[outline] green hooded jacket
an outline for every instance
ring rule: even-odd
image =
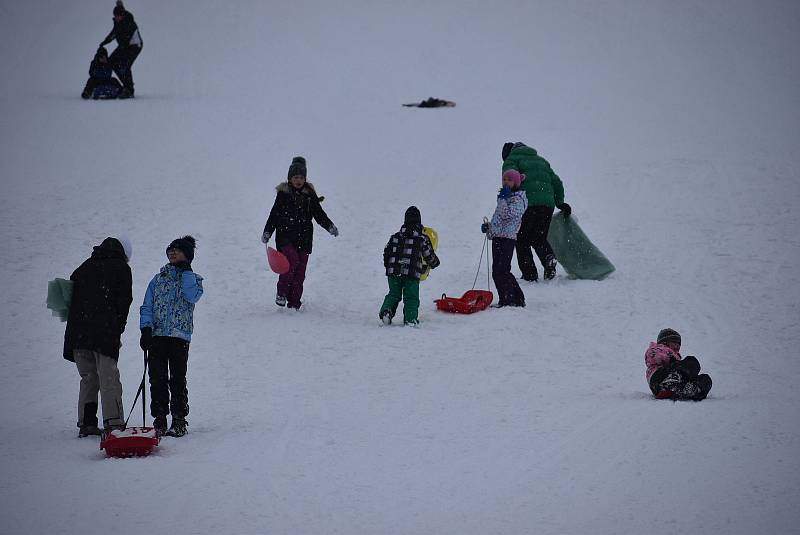
[[[503,172],[512,169],[525,175],[525,180],[521,183],[521,188],[526,194],[528,201],[528,206],[546,206],[554,208],[564,202],[564,190],[562,182],[545,159],[538,155],[536,150],[521,143],[516,143],[502,165]]]

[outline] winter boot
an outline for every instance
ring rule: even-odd
[[[154,419],[153,423],[153,427],[156,431],[156,435],[160,437],[167,433],[167,421],[166,416],[159,416]]]
[[[557,262],[556,258],[552,255],[548,255],[544,263],[544,276],[543,274],[545,280],[551,280],[555,277],[556,273],[556,268]]]
[[[387,309],[380,312],[379,317],[383,324],[389,326],[387,325],[391,325],[392,321],[392,317],[393,315],[391,311]]]
[[[287,303],[287,299],[286,297],[279,294],[276,297],[275,301],[276,305],[280,306],[281,307],[285,307]]]
[[[79,429],[79,438],[90,436],[99,436],[102,434],[101,431],[97,425],[82,425]]]
[[[171,428],[166,432],[167,436],[176,437],[182,437],[187,433],[187,429],[188,423],[185,419],[181,418],[177,418],[173,417]]]
[[[404,326],[416,328],[419,328],[420,324],[418,320],[414,319],[410,320],[404,321]]]

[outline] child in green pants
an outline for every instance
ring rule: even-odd
[[[379,314],[380,319],[384,324],[390,325],[401,299],[404,303],[404,325],[418,325],[419,293],[419,278],[425,270],[425,263],[430,269],[434,269],[441,263],[435,253],[430,238],[424,233],[419,209],[412,205],[406,210],[404,223],[399,232],[392,235],[384,250],[384,263],[390,291],[385,298]]]

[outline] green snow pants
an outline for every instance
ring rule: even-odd
[[[420,303],[419,294],[419,280],[406,277],[387,276],[389,287],[389,291],[384,300],[381,311],[388,310],[394,315],[401,300],[404,304],[403,317],[404,315],[404,322],[416,322],[418,319],[418,312]]]

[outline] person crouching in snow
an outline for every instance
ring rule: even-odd
[[[276,186],[277,194],[262,235],[262,243],[267,244],[275,232],[277,249],[288,258],[290,270],[279,277],[275,302],[279,306],[300,309],[303,288],[309,256],[312,252],[313,238],[312,219],[335,237],[340,234],[321,206],[324,197],[318,196],[314,187],[307,179],[306,159],[298,156],[293,159],[289,168],[287,181]]]
[[[84,99],[95,98],[112,99],[117,98],[122,87],[121,83],[117,79],[113,77],[113,69],[109,59],[108,54],[105,48],[101,46],[98,49],[93,60],[90,65],[89,74],[90,78],[87,81],[81,96]]]
[[[419,293],[420,277],[426,268],[422,261],[431,269],[438,267],[440,262],[434,251],[430,238],[425,234],[419,209],[412,205],[405,212],[404,223],[399,232],[392,235],[384,250],[384,263],[390,291],[386,296],[379,312],[379,317],[384,324],[390,325],[401,299],[404,304],[404,325],[418,325]]]
[[[527,209],[528,203],[525,192],[520,190],[520,186],[526,177],[515,170],[506,170],[502,176],[502,187],[497,197],[497,206],[490,223],[483,223],[481,229],[492,242],[492,276],[500,297],[497,307],[512,306],[525,307],[525,296],[511,271],[511,262],[515,251],[517,235],[521,225],[523,215]]]
[[[694,356],[681,357],[680,353],[681,343],[681,337],[679,333],[672,329],[667,328],[660,331],[656,342],[652,342],[645,353],[645,362],[647,367],[646,376],[651,390],[654,396],[659,399],[678,399],[699,401],[706,398],[712,386],[711,378],[706,374],[700,374],[700,364]]]
[[[153,425],[158,435],[182,436],[186,434],[187,422],[186,417],[189,411],[186,375],[190,342],[193,331],[193,314],[195,306],[203,294],[202,277],[194,273],[191,266],[194,257],[196,241],[191,235],[172,241],[165,251],[169,261],[151,281],[147,288],[143,304],[140,309],[141,348],[148,353],[150,391],[151,395],[151,414],[154,419]],[[171,411],[172,417],[171,428],[167,431],[167,416]]]

